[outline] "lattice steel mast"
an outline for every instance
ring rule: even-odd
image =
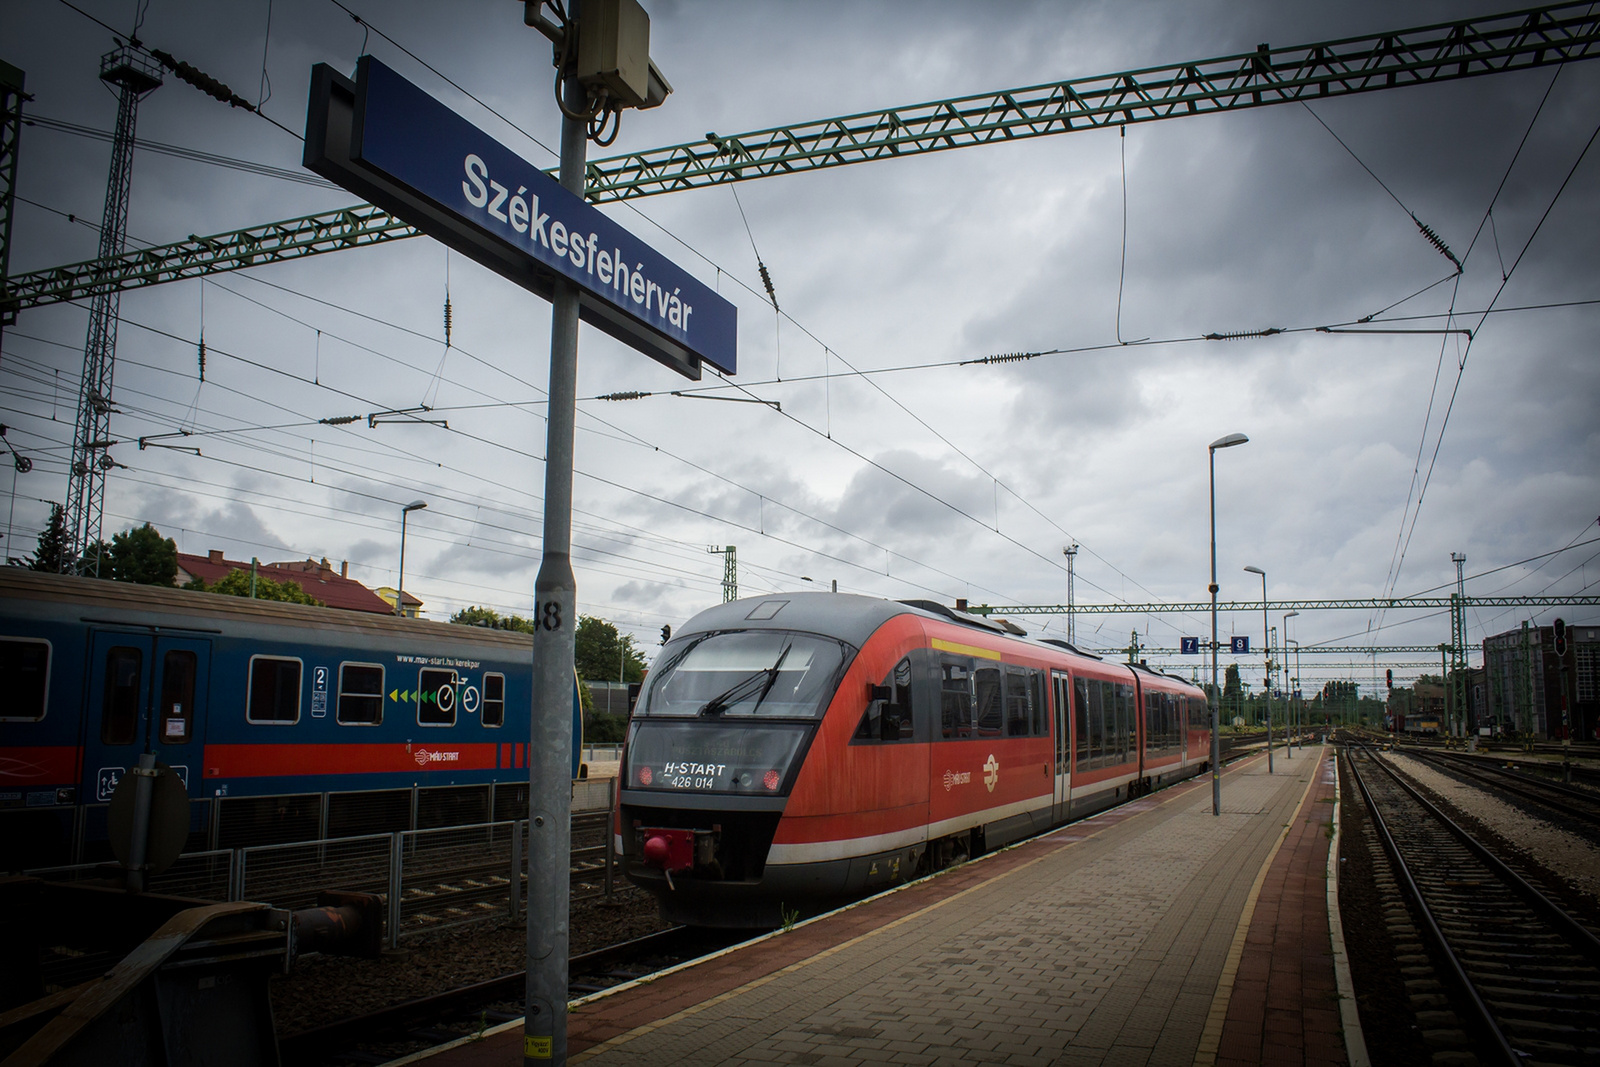
[[[1335,41],[1280,47],[1261,46],[1253,52],[1074,79],[727,135],[588,162],[585,196],[593,202],[609,202],[774,176],[1015,140],[1480,77],[1600,57],[1600,14],[1587,3],[1567,3]],[[185,241],[108,258],[36,271],[11,279],[9,296],[0,304],[7,313],[115,289],[127,289],[411,237],[418,231],[368,204]]]
[[[108,288],[96,293],[91,304],[80,395],[67,494],[66,516],[71,538],[71,555],[80,571],[99,573],[100,553],[87,554],[101,539],[106,471],[113,465],[109,454],[115,350],[120,289]],[[119,89],[119,102],[99,245],[99,261],[114,260],[124,249],[138,102],[163,83],[159,68],[134,46],[126,43],[102,57],[100,78]]]
[[[6,300],[9,257],[14,209],[18,149],[24,101],[30,99],[24,91],[25,75],[22,70],[0,60],[0,329],[15,322],[15,310],[8,308]]]

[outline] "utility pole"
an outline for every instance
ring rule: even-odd
[[[1074,579],[1075,557],[1080,547],[1078,543],[1074,542],[1062,550],[1067,559],[1067,640],[1069,644],[1076,645],[1074,609],[1075,596],[1074,591]]]
[[[100,555],[97,551],[91,564],[84,555],[101,540],[106,472],[114,465],[108,450],[113,443],[110,432],[119,293],[114,289],[94,295],[91,305],[67,493],[66,520],[70,538],[70,555],[80,570],[90,566],[98,574]],[[164,83],[158,67],[141,53],[135,39],[102,57],[100,78],[119,90],[119,101],[99,244],[99,258],[103,261],[122,254],[125,242],[138,102]]]

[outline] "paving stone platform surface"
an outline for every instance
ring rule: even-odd
[[[1223,777],[1221,815],[1213,815],[1209,778],[1179,786],[669,975],[578,1006],[568,1020],[569,1062],[600,1065],[723,1064],[1132,1065],[1212,1063],[1344,1064],[1324,879],[1333,791],[1330,748],[1276,756],[1272,776],[1259,756],[1234,766]],[[482,1040],[440,1051],[425,1060],[429,1067],[520,1064],[523,1050],[520,1024]]]

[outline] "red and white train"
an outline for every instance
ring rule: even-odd
[[[899,602],[830,593],[793,593],[740,600],[707,610],[690,620],[664,649],[633,714],[623,761],[616,833],[628,878],[659,896],[664,918],[704,926],[776,926],[785,910],[810,911],[909,879],[1205,770],[1209,760],[1209,716],[1203,691],[1180,678],[1082,653],[1063,641],[1021,639],[1001,624],[925,601]]]

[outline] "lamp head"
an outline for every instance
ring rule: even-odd
[[[1208,446],[1210,450],[1215,450],[1223,448],[1230,447],[1248,442],[1249,438],[1245,434],[1239,433],[1234,433],[1225,436],[1213,442]]]
[[[422,500],[417,500],[403,507],[403,513],[408,513],[413,511],[427,508],[427,502]]]
[[[1291,611],[1284,614],[1285,619],[1298,616],[1300,613],[1297,611]]]
[[[1257,574],[1265,577],[1265,571],[1252,565],[1245,565],[1244,570],[1248,572]]]

